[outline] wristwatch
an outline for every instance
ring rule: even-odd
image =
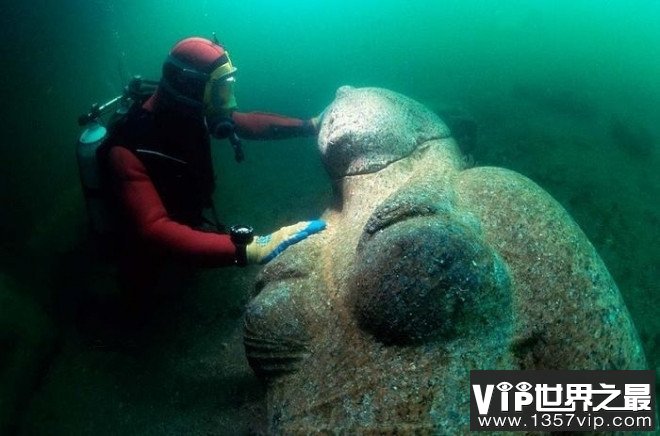
[[[246,246],[252,242],[254,236],[252,227],[244,225],[235,225],[230,228],[230,237],[236,248],[235,264],[239,266],[243,266],[247,265],[247,261]]]

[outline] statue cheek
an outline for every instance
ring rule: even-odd
[[[503,261],[470,230],[462,225],[444,221],[435,216],[411,219],[395,224],[375,234],[361,246],[353,273],[354,281],[348,297],[360,326],[382,343],[406,345],[436,340],[447,341],[467,335],[475,335],[510,324],[511,296],[509,275]]]

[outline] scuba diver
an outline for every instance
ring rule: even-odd
[[[162,67],[162,76],[154,93],[141,104],[134,104],[120,122],[113,128],[96,153],[104,186],[118,215],[119,230],[116,234],[121,235],[119,267],[120,283],[123,292],[140,293],[158,286],[158,277],[171,259],[186,265],[212,267],[266,263],[288,247],[325,228],[325,222],[318,220],[301,222],[280,229],[267,236],[253,236],[250,226],[235,226],[227,233],[208,227],[210,222],[204,215],[213,208],[214,174],[211,158],[210,137],[228,139],[234,148],[236,160],[242,160],[241,138],[265,140],[317,135],[321,116],[305,120],[258,112],[244,113],[236,111],[236,101],[233,91],[236,70],[223,46],[216,41],[191,36],[179,42],[171,50]]]

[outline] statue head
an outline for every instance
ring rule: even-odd
[[[268,419],[273,433],[326,431],[415,431],[435,433],[461,433],[469,429],[469,369],[601,369],[615,364],[618,369],[642,368],[645,362],[629,317],[609,274],[582,232],[554,200],[531,181],[515,173],[497,168],[464,168],[463,159],[445,124],[426,108],[404,96],[382,89],[341,87],[324,118],[319,137],[320,153],[339,193],[338,202],[323,213],[329,228],[288,249],[262,270],[256,285],[257,294],[246,309],[245,343],[248,360],[256,373],[268,382]]]

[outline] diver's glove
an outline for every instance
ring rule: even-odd
[[[327,110],[327,108],[326,108],[318,115],[310,119],[310,123],[317,134],[320,130],[320,127],[324,117]]]
[[[322,231],[327,226],[324,220],[313,220],[311,221],[306,221],[282,228],[271,234],[263,236],[255,236],[252,242],[245,247],[246,255],[248,264],[258,263],[263,264],[267,263],[278,255],[288,247],[305,239],[312,234]]]

